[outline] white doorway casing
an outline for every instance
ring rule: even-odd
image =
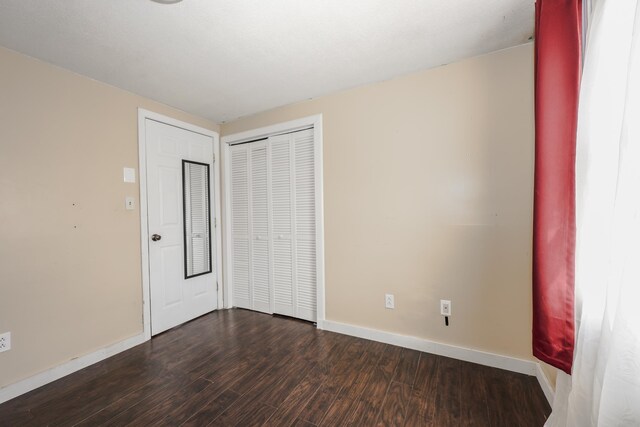
[[[316,310],[316,321],[318,329],[323,329],[323,323],[325,319],[325,281],[324,258],[323,175],[323,150],[322,127],[322,114],[303,118],[222,137],[222,161],[224,176],[223,186],[225,205],[225,219],[223,229],[224,236],[223,243],[223,249],[225,254],[223,278],[224,296],[224,308],[233,308],[232,264],[230,243],[232,234],[231,225],[231,197],[230,188],[231,182],[230,169],[230,149],[231,145],[247,142],[289,132],[312,128],[313,132],[314,147],[316,210],[315,218],[316,224],[316,299],[317,303]]]
[[[196,126],[143,109],[138,109],[138,130],[140,193],[141,245],[142,278],[143,288],[143,326],[145,339],[150,339],[152,334],[151,321],[152,312],[151,307],[150,253],[149,248],[150,235],[149,222],[147,163],[148,159],[147,152],[147,135],[146,126],[147,120],[164,124],[212,138],[213,143],[213,154],[211,174],[211,225],[214,239],[211,243],[213,255],[212,265],[214,276],[212,280],[217,289],[217,307],[222,307],[222,293],[219,285],[222,281],[222,251],[220,195],[221,186],[219,161],[220,147],[219,136],[216,132]]]

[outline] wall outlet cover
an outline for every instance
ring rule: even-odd
[[[125,204],[126,210],[135,210],[135,198],[130,196],[127,196],[125,200]]]
[[[449,300],[440,300],[440,309],[441,315],[446,316],[450,316],[451,314],[451,301]]]
[[[5,332],[7,333],[0,334],[0,352],[2,352],[7,351],[11,349],[11,333],[9,332]]]
[[[394,309],[395,304],[394,301],[394,295],[392,294],[386,294],[385,297],[385,308],[390,309]]]

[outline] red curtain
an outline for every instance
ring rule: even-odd
[[[581,27],[582,21],[581,0],[536,0],[535,78],[535,170],[533,250],[533,354],[538,358],[570,374],[573,359],[574,343],[574,263],[575,241],[575,158],[578,102],[581,67]]]

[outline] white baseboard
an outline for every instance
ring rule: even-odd
[[[134,336],[86,355],[72,359],[60,365],[10,385],[0,388],[0,404],[77,371],[142,343],[146,341],[144,333]]]
[[[551,406],[554,400],[555,394],[554,388],[552,387],[550,382],[548,378],[540,365],[541,364],[537,364],[536,371],[536,377],[544,394],[548,401]]]
[[[529,375],[537,375],[538,364],[534,361],[521,359],[447,344],[439,343],[420,338],[408,336],[326,320],[322,324],[325,330],[358,337],[394,345],[461,360]]]

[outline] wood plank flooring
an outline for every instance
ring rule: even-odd
[[[380,343],[319,330],[309,323],[242,310],[234,309],[214,312],[158,336],[148,342],[0,405],[0,426],[258,426],[343,426],[542,426],[551,410],[535,378]]]

